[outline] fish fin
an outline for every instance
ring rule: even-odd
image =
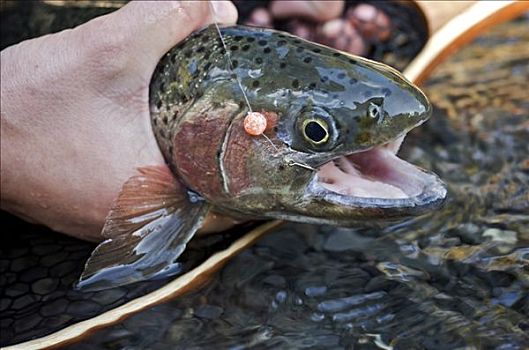
[[[210,207],[206,202],[195,198],[191,199],[186,189],[172,174],[167,166],[149,166],[138,169],[140,174],[132,177],[125,183],[108,216],[102,233],[107,239],[97,246],[88,260],[76,288],[88,291],[106,289],[139,281],[170,276],[180,272],[182,266],[176,260],[184,250],[187,243],[200,227]]]

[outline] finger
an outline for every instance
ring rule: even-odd
[[[108,35],[114,37],[113,41],[121,42],[127,51],[141,53],[147,56],[147,61],[154,64],[169,50],[193,32],[215,21],[226,24],[231,24],[237,21],[237,11],[234,5],[229,1],[213,1],[210,5],[208,1],[133,1],[114,13],[107,16],[101,24]],[[213,14],[211,5],[214,9]]]
[[[271,3],[270,10],[274,18],[278,18],[279,19],[293,16],[300,17],[305,17],[313,20],[322,22],[328,20],[338,17],[342,13],[344,5],[344,1],[340,0],[324,1],[280,1],[276,0]]]

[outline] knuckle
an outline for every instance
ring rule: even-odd
[[[109,28],[108,24],[103,21],[95,21],[84,30],[82,41],[83,42],[84,56],[85,63],[92,72],[97,75],[108,76],[114,76],[119,75],[125,71],[128,65],[129,57],[127,53],[126,35],[115,28]]]

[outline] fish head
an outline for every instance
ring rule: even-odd
[[[337,56],[333,52],[323,55],[323,49],[317,49],[317,56],[310,61],[314,63],[313,72],[306,77],[302,74],[293,79],[298,89],[290,88],[285,99],[280,103],[288,107],[282,111],[284,117],[279,120],[278,138],[292,149],[299,152],[297,158],[314,167],[339,156],[361,152],[399,139],[412,129],[426,121],[431,115],[431,105],[422,91],[408,81],[395,69],[377,62],[344,54]],[[313,84],[314,76],[318,77],[319,83]],[[274,105],[279,102],[268,101]]]
[[[386,65],[344,53],[282,33],[266,31],[266,35],[256,38],[257,48],[246,56],[239,53],[231,55],[237,62],[235,73],[239,80],[233,87],[232,94],[240,94],[241,87],[247,95],[239,100],[241,107],[249,103],[252,109],[266,115],[269,126],[263,135],[251,136],[243,131],[244,112],[234,119],[228,132],[226,146],[221,158],[225,189],[229,196],[219,205],[248,215],[308,222],[353,225],[368,218],[392,218],[419,214],[438,206],[446,196],[445,186],[435,174],[418,168],[395,155],[407,132],[423,123],[430,117],[432,108],[426,96],[396,70]],[[224,39],[229,43],[232,36],[228,30]],[[245,33],[250,36],[255,29],[247,29]]]

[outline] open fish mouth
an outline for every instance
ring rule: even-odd
[[[341,205],[364,208],[412,208],[417,209],[429,207],[442,203],[447,193],[444,183],[433,173],[422,169],[396,156],[404,137],[404,135],[392,141],[366,150],[336,158],[320,166],[308,187],[312,194],[318,194],[324,201]]]

